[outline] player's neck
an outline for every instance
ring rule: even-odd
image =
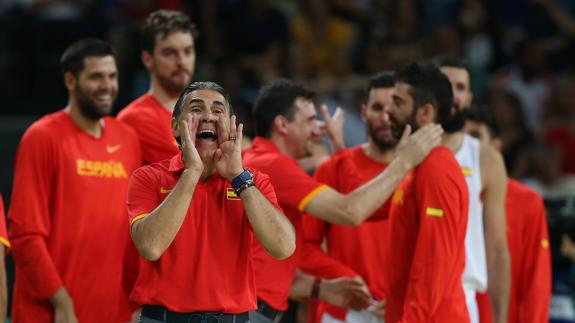
[[[362,144],[362,148],[367,157],[377,162],[384,163],[390,163],[394,157],[395,149],[390,149],[384,150],[379,147],[369,138],[367,143]]]
[[[460,149],[463,143],[464,133],[460,131],[453,133],[445,133],[442,135],[442,139],[441,143],[442,145],[447,147],[451,150],[453,154],[456,154]]]
[[[160,86],[158,82],[154,80],[153,75],[149,92],[162,106],[165,109],[169,112],[172,113],[176,103],[179,97],[180,93],[173,93],[166,90]]]
[[[74,105],[73,103],[69,103],[65,110],[70,116],[75,125],[87,133],[92,136],[96,138],[101,137],[103,130],[103,126],[102,119],[95,120],[85,117],[81,112],[78,106]]]
[[[293,145],[288,144],[287,140],[284,139],[287,138],[274,132],[272,132],[271,136],[267,139],[272,142],[281,153],[290,157],[294,159],[299,159],[304,157],[302,156],[297,156],[296,151],[290,147]]]

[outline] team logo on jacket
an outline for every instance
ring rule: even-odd
[[[106,148],[107,153],[111,154],[117,151],[121,148],[121,144],[117,144],[119,145],[111,145],[113,146],[107,145]]]
[[[226,199],[229,200],[241,200],[237,195],[234,190],[233,188],[229,187],[227,188],[226,189]]]

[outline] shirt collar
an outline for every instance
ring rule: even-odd
[[[181,152],[171,158],[168,170],[171,172],[181,172],[185,167],[185,165],[183,159],[183,155]]]
[[[276,152],[280,153],[279,149],[277,147],[274,143],[267,139],[259,136],[257,136],[253,139],[252,146],[254,150],[262,150],[270,152]]]

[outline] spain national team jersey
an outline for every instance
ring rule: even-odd
[[[110,117],[102,118],[103,129],[101,137],[95,138],[79,128],[64,110],[43,117],[26,131],[19,145],[16,158],[12,198],[9,213],[9,230],[16,266],[16,275],[13,303],[13,321],[18,322],[51,322],[53,318],[52,308],[47,299],[62,287],[66,288],[74,303],[75,312],[80,322],[121,322],[129,319],[132,313],[128,301],[128,287],[123,279],[137,268],[130,253],[129,223],[126,219],[127,209],[125,203],[129,176],[139,165],[141,160],[139,143],[132,129]]]
[[[171,158],[180,151],[174,137],[172,129],[172,114],[160,104],[155,97],[148,93],[137,99],[118,113],[118,119],[130,125],[137,132],[141,144],[143,163],[147,164]]]
[[[387,240],[387,220],[367,221],[356,227],[331,224],[322,220],[305,214],[303,221],[305,241],[300,262],[300,268],[305,272],[318,277],[326,278],[349,277],[361,276],[365,281],[374,298],[378,301],[384,299],[384,278],[382,272],[384,265],[383,261],[386,257],[385,252],[385,247]],[[386,168],[387,164],[374,161],[367,156],[361,146],[343,149],[319,166],[315,174],[317,180],[328,185],[341,193],[349,193],[378,175]],[[345,321],[346,309],[327,304],[323,304],[318,308],[323,309],[332,316]],[[325,236],[327,243],[327,254],[320,248]],[[386,204],[376,212],[388,213],[389,203]],[[315,317],[320,317],[322,313],[318,313]]]
[[[11,249],[11,245],[8,239],[7,231],[6,226],[6,218],[4,206],[2,197],[0,194],[0,244],[4,245],[5,248],[4,255],[6,255],[7,251]]]
[[[387,258],[385,323],[443,322],[458,323],[470,322],[461,282],[465,259],[465,239],[468,209],[468,191],[464,177],[458,164],[450,150],[445,147],[439,147],[432,150],[426,159],[414,170],[408,174],[394,193],[392,198],[388,231]]]
[[[255,243],[253,260],[255,269],[255,275],[258,297],[277,310],[287,310],[287,302],[291,286],[300,257],[303,240],[302,213],[309,202],[320,192],[327,187],[305,173],[295,160],[281,153],[273,143],[266,139],[256,136],[251,147],[244,152],[243,159],[244,165],[257,169],[269,175],[277,196],[280,205],[294,227],[296,234],[296,250],[293,255],[282,261],[277,260],[268,255],[259,243]]]
[[[141,271],[131,296],[132,300],[141,305],[159,305],[176,312],[217,311],[228,313],[242,313],[256,308],[256,293],[254,281],[254,265],[252,259],[252,244],[255,239],[241,199],[236,195],[229,181],[217,174],[213,174],[204,181],[199,181],[196,185],[188,213],[172,243],[157,261],[142,260]],[[170,159],[145,166],[135,171],[130,180],[128,202],[130,223],[133,223],[147,216],[162,203],[176,184],[185,166],[181,158],[181,153]],[[272,204],[279,209],[275,193],[268,176],[250,168],[254,176],[255,185]]]
[[[506,207],[507,235],[511,264],[511,289],[509,307],[509,322],[533,323],[548,322],[549,318],[551,290],[551,258],[546,213],[542,198],[533,190],[517,181],[510,179],[507,188]],[[487,292],[477,297],[481,323],[492,323],[491,305]]]

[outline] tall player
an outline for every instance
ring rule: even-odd
[[[365,222],[356,227],[331,224],[321,219],[304,215],[304,228],[305,240],[300,267],[305,272],[326,278],[347,277],[359,277],[366,282],[372,296],[377,302],[371,311],[358,311],[353,309],[337,307],[329,304],[320,304],[315,317],[321,317],[322,322],[377,322],[383,318],[384,301],[384,278],[382,274],[382,262],[386,257],[385,252],[387,220]],[[362,118],[367,124],[369,141],[356,147],[343,149],[319,166],[315,174],[315,178],[342,193],[347,193],[364,184],[383,171],[393,159],[396,142],[392,135],[388,115],[392,100],[392,96],[395,80],[393,72],[383,72],[373,76],[370,80],[368,91],[368,99],[361,109]],[[323,251],[321,246],[325,238],[327,242],[327,251]],[[385,212],[388,208],[381,208],[380,212]]]
[[[393,195],[390,208],[385,278],[386,284],[385,323],[430,322],[464,323],[469,322],[461,280],[465,261],[465,238],[469,197],[465,179],[450,149],[444,146],[439,146],[431,151],[428,157],[403,180]],[[449,80],[433,65],[412,64],[398,70],[390,116],[392,133],[397,140],[405,126],[410,125],[416,129],[425,125],[436,123],[444,124],[450,117],[452,105],[452,95]]]
[[[492,303],[494,323],[503,323],[507,321],[507,315],[509,300],[510,278],[510,261],[505,230],[505,216],[506,172],[502,156],[498,151],[488,145],[480,144],[478,140],[466,135],[462,131],[464,120],[461,111],[470,107],[473,99],[473,94],[470,88],[470,74],[469,69],[462,60],[446,57],[436,58],[436,64],[449,79],[452,87],[455,113],[450,123],[445,127],[446,135],[443,143],[453,151],[459,163],[466,178],[470,195],[469,223],[466,238],[466,266],[463,278],[463,283],[468,309],[472,323],[478,323],[478,313],[476,301],[476,293],[488,291]]]
[[[541,196],[530,188],[515,180],[509,179],[507,185],[506,209],[507,223],[507,236],[511,261],[511,285],[508,322],[537,323],[549,321],[551,290],[551,257],[546,212]],[[491,145],[497,149],[501,149],[501,142],[497,125],[484,110],[474,109],[466,113],[466,122],[464,131],[470,135],[479,139],[482,143]],[[478,299],[479,312],[481,323],[492,323],[491,305],[487,294],[479,294]]]
[[[181,92],[189,83],[193,75],[195,63],[195,41],[196,29],[187,16],[181,12],[169,10],[159,10],[150,14],[142,30],[142,50],[141,57],[144,65],[150,74],[150,87],[149,91],[131,103],[119,113],[118,118],[133,127],[140,139],[144,164],[147,164],[170,158],[179,152],[178,146],[173,137],[171,125],[172,112]]]
[[[396,157],[387,168],[368,182],[352,191],[342,194],[308,175],[299,167],[296,160],[311,155],[314,141],[320,131],[316,118],[316,112],[312,92],[288,80],[277,80],[263,87],[257,97],[253,111],[257,137],[244,156],[245,165],[258,169],[270,175],[280,205],[296,229],[296,252],[288,259],[280,262],[266,255],[261,247],[256,246],[257,250],[255,254],[257,295],[262,308],[267,309],[274,314],[287,308],[287,301],[290,289],[299,260],[301,247],[303,241],[302,214],[305,213],[336,224],[358,225],[373,214],[376,210],[382,206],[406,173],[423,159],[432,147],[438,144],[442,132],[440,126],[429,126],[407,138],[407,129],[403,138],[407,143],[400,148]],[[311,280],[307,295],[316,296],[322,292],[321,280]]]
[[[10,232],[16,267],[13,308],[13,321],[19,322],[126,322],[131,316],[127,290],[123,288],[123,274],[133,271],[136,263],[128,263],[127,249],[130,245],[126,203],[128,176],[140,165],[141,155],[137,136],[129,127],[108,116],[118,90],[118,77],[115,57],[112,48],[105,42],[93,39],[83,39],[69,46],[62,55],[61,62],[64,80],[69,96],[69,103],[64,109],[45,116],[31,125],[24,135],[19,145],[16,158],[12,199],[9,212]]]

